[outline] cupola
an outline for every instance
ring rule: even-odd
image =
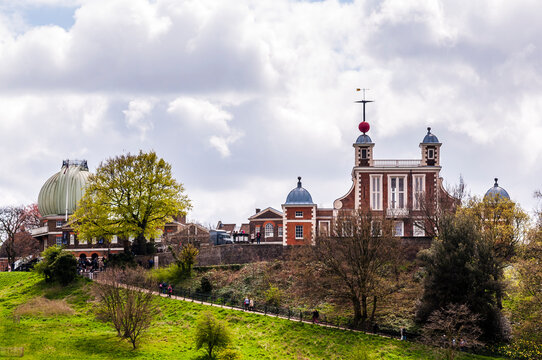
[[[302,177],[298,177],[297,187],[290,191],[288,195],[286,200],[285,205],[304,204],[313,204],[312,198],[310,194],[307,190],[302,187],[301,178]]]
[[[485,195],[484,194],[484,198],[491,197],[505,198],[509,200],[510,200],[510,197],[507,191],[503,188],[498,185],[498,178],[494,178],[495,182],[493,186],[489,189],[487,191]]]
[[[442,144],[435,135],[431,133],[431,127],[427,127],[427,133],[420,144],[422,158],[421,163],[422,166],[440,166],[440,148]]]

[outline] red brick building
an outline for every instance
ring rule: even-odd
[[[375,144],[368,135],[369,125],[365,120],[358,126],[362,133],[353,144],[354,152],[354,165],[352,171],[352,185],[345,195],[334,201],[333,208],[318,208],[308,191],[302,187],[301,177],[298,177],[297,187],[290,191],[285,202],[282,206],[282,212],[269,208],[257,213],[249,218],[251,236],[255,236],[258,231],[273,234],[269,239],[273,241],[282,239],[283,245],[296,245],[314,242],[316,236],[329,234],[333,220],[341,212],[351,212],[357,210],[369,211],[375,215],[387,218],[394,222],[394,232],[398,237],[426,239],[430,236],[424,232],[427,226],[428,209],[437,209],[442,206],[451,206],[456,200],[444,190],[441,176],[440,151],[442,145],[429,127],[420,144],[420,159],[373,159]]]

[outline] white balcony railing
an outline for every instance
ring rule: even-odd
[[[373,160],[373,166],[376,167],[417,167],[421,166],[421,160],[414,159],[412,160]]]
[[[409,214],[409,210],[406,208],[398,208],[394,209],[392,208],[388,208],[386,212],[386,215],[389,217],[407,217]]]
[[[48,233],[48,225],[43,226],[38,228],[32,229],[31,228],[30,232],[32,236],[35,236],[43,234]]]

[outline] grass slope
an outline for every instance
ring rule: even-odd
[[[435,355],[433,350],[420,345],[364,334],[332,329],[214,307],[163,298],[159,299],[160,311],[152,327],[142,338],[138,349],[134,352],[127,341],[119,339],[111,327],[94,319],[89,291],[90,283],[82,279],[75,284],[64,288],[58,287],[49,288],[35,275],[27,273],[0,273],[0,348],[13,347],[25,347],[24,359],[199,359],[204,352],[194,349],[194,330],[197,317],[203,311],[212,311],[217,317],[227,321],[235,336],[234,347],[242,353],[244,359],[357,359],[360,352],[367,350],[370,359],[434,359]],[[62,315],[50,317],[38,315],[14,318],[13,313],[17,307],[38,296],[50,299],[64,299],[76,312],[72,315]],[[481,356],[465,355],[462,359],[489,359]]]

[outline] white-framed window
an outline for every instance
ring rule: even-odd
[[[265,225],[265,236],[266,238],[275,236],[274,235],[274,229],[272,224],[270,223],[269,223]]]
[[[324,236],[329,236],[330,221],[320,221],[319,224],[319,235]]]
[[[56,228],[61,228],[64,224],[65,223],[61,220],[57,220],[56,223]]]
[[[74,245],[75,243],[75,235],[72,233],[71,232],[69,237],[70,239],[70,245]]]
[[[62,242],[62,235],[58,235],[55,237],[56,243],[57,246],[61,246],[63,245]]]
[[[361,149],[361,158],[363,159],[367,159],[368,155],[367,157],[367,149]]]
[[[260,226],[256,226],[255,229],[255,234],[256,236],[259,232],[260,234]]]
[[[425,190],[425,175],[414,175],[413,178],[413,200],[414,204],[413,208],[418,211],[421,207]]]
[[[418,220],[413,222],[413,236],[416,237],[424,237],[425,235],[425,222],[422,220]]]
[[[382,210],[382,175],[370,175],[370,195],[371,193],[370,201],[370,205],[372,210]]]
[[[382,222],[377,220],[372,220],[371,223],[371,233],[373,237],[383,236],[382,235]]]
[[[113,235],[111,240],[111,244],[117,244],[118,242],[118,237],[117,235]]]
[[[435,157],[434,149],[428,149],[428,159],[434,159]]]
[[[87,244],[87,240],[82,238],[78,238],[78,244],[81,245],[85,245]]]
[[[395,221],[394,224],[394,236],[399,236],[397,237],[404,236],[404,223],[401,221]]]
[[[303,239],[303,226],[301,225],[296,225],[295,228],[295,238],[298,239]]]
[[[407,179],[405,175],[399,176],[389,176],[389,182],[388,186],[389,190],[388,201],[388,207],[392,209],[406,209],[407,205],[406,187]]]
[[[281,237],[283,236],[283,227],[279,225],[277,231],[278,229],[278,236]]]
[[[295,211],[295,217],[298,218],[302,218],[303,216],[303,212],[301,211]]]
[[[97,242],[97,241],[96,237],[93,237],[92,240],[92,244],[96,244]]]

